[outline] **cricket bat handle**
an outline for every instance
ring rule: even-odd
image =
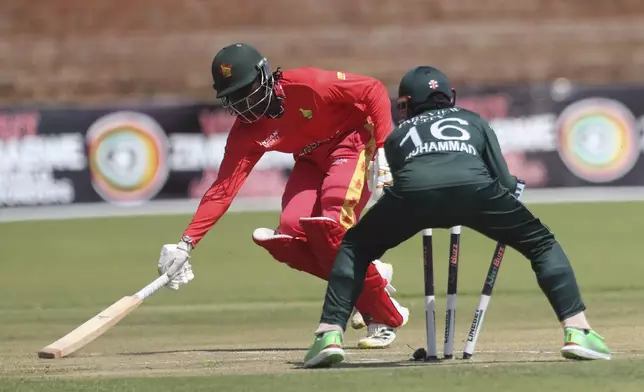
[[[141,299],[141,301],[145,300],[148,297],[153,294],[170,281],[169,275],[165,274],[161,275],[156,279],[147,285],[135,294],[133,295]]]

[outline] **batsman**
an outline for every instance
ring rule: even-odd
[[[192,251],[226,211],[256,164],[267,150],[291,154],[295,162],[285,188],[282,200],[282,211],[276,228],[257,228],[251,238],[276,260],[292,268],[326,280],[330,274],[336,254],[347,229],[354,225],[372,194],[377,195],[391,179],[383,148],[384,142],[393,129],[390,96],[382,83],[367,76],[314,68],[270,69],[267,59],[249,44],[237,43],[222,48],[214,57],[212,63],[213,86],[223,104],[236,118],[228,137],[217,179],[203,196],[197,210],[178,244],[166,245],[158,264],[159,272],[176,276],[168,285],[177,290],[179,285],[187,283],[194,277],[189,260]],[[358,341],[359,348],[381,348],[390,346],[396,337],[396,330],[407,322],[409,312],[390,296],[394,291],[390,284],[393,272],[390,264],[373,259],[364,268],[362,293],[356,300],[355,327],[367,327],[367,336]]]
[[[562,326],[564,339],[561,356],[571,359],[610,359],[610,351],[602,337],[592,330],[585,316],[585,309],[571,264],[555,236],[529,209],[513,196],[518,179],[510,174],[495,133],[487,122],[475,113],[455,106],[455,92],[446,76],[439,69],[421,65],[409,71],[402,79],[399,86],[398,109],[403,120],[385,141],[385,152],[393,177],[393,185],[386,188],[381,198],[344,237],[329,278],[323,310],[314,341],[304,359],[304,367],[330,366],[344,360],[343,334],[352,309],[361,291],[369,261],[379,257],[425,228],[448,228],[458,225],[466,226],[494,240],[504,243],[518,251],[529,260],[539,286],[545,295]]]

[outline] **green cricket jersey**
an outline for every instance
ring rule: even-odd
[[[387,138],[384,148],[394,181],[393,190],[408,191],[429,189],[467,184],[484,183],[498,179],[502,185],[512,192],[516,186],[517,179],[510,174],[496,136],[486,120],[475,113],[462,108],[454,107],[427,111],[400,124]]]

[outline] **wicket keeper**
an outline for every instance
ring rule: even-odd
[[[226,211],[252,169],[266,151],[276,151],[292,154],[295,162],[282,198],[282,212],[276,229],[260,228],[255,230],[252,237],[254,242],[265,249],[276,260],[292,268],[326,280],[330,274],[336,254],[346,231],[356,223],[374,190],[378,197],[391,178],[383,147],[386,138],[393,129],[390,97],[382,83],[370,77],[315,68],[302,68],[271,71],[267,59],[254,48],[242,42],[222,48],[212,60],[213,86],[224,107],[237,117],[228,137],[217,179],[203,196],[197,210],[178,244],[166,245],[158,264],[159,272],[179,273],[167,286],[175,289],[191,280],[193,276],[189,260],[191,252]],[[368,326],[368,335],[357,343],[360,348],[377,348],[390,346],[396,336],[396,330],[407,322],[409,311],[390,296],[392,266],[374,259],[365,264],[361,292],[354,301],[357,314]]]
[[[448,228],[458,225],[466,226],[494,240],[504,243],[518,251],[530,261],[538,283],[563,327],[564,343],[560,355],[570,359],[610,359],[611,354],[602,337],[592,330],[585,316],[585,307],[569,260],[552,232],[519,201],[513,195],[518,180],[509,173],[496,136],[488,123],[477,114],[455,106],[455,93],[447,77],[435,67],[421,66],[409,71],[400,81],[398,107],[404,121],[386,138],[385,151],[393,178],[393,186],[385,188],[384,194],[356,225],[348,230],[342,243],[329,278],[323,310],[315,339],[304,359],[304,367],[328,366],[342,361],[345,357],[342,340],[350,313],[361,291],[369,261],[379,257],[425,228]]]

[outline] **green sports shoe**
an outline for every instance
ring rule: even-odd
[[[591,330],[586,330],[568,327],[564,329],[564,345],[560,351],[562,356],[567,359],[586,360],[594,360],[598,359],[611,360],[611,353],[603,338],[595,332]]]
[[[316,336],[314,342],[310,347],[304,359],[304,368],[310,368],[329,367],[332,365],[342,362],[345,358],[345,354],[343,347],[342,334],[337,331],[329,331]]]

